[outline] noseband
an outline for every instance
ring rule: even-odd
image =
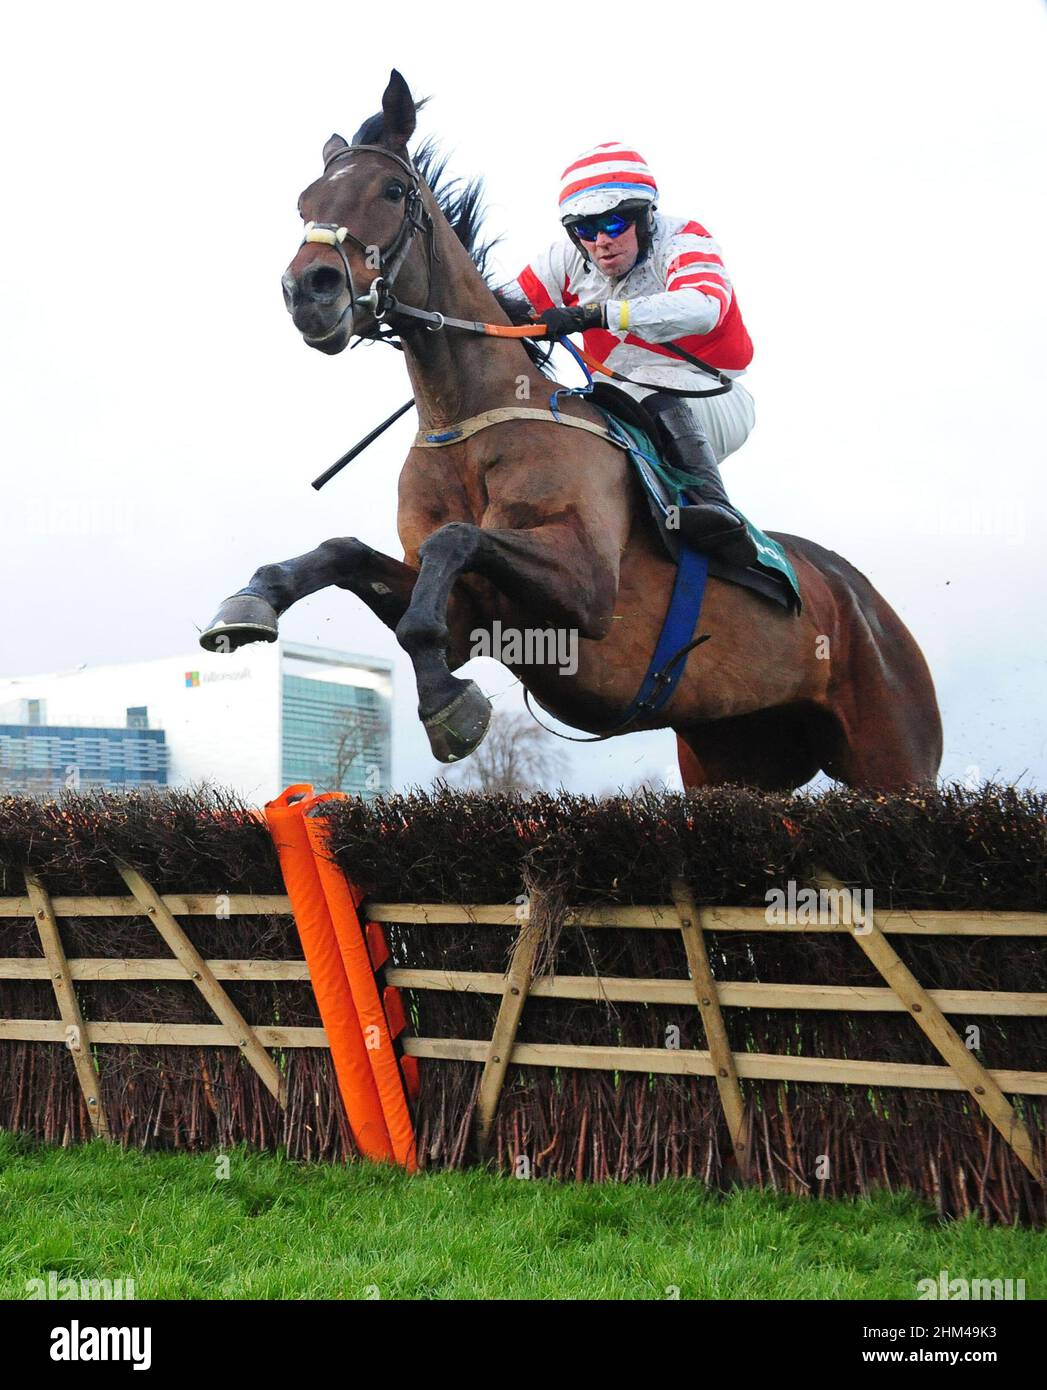
[[[393,161],[405,174],[409,182],[401,224],[391,244],[383,250],[361,240],[345,227],[332,223],[307,222],[302,244],[313,243],[329,245],[339,254],[345,270],[352,309],[358,305],[368,307],[376,321],[376,329],[365,336],[372,338],[391,336],[391,330],[383,334],[381,327],[382,319],[397,305],[391,289],[409,253],[415,235],[420,232],[425,238],[430,292],[433,261],[439,258],[435,249],[433,219],[423,203],[420,177],[411,163],[380,145],[360,144],[341,147],[325,163],[324,174],[338,160],[349,154],[374,153]],[[376,248],[379,254],[378,273],[364,295],[357,295],[351,265],[344,244],[347,240],[367,256]]]

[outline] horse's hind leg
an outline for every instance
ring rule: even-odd
[[[880,600],[880,629],[885,637],[874,636],[867,621],[855,622],[847,636],[842,677],[829,687],[827,731],[820,765],[828,775],[853,787],[880,790],[897,790],[934,781],[942,755],[942,726],[933,683],[922,653],[898,617]]]
[[[884,791],[897,790],[934,781],[941,760],[942,732],[936,699],[929,680],[906,692],[893,683],[858,680],[839,694],[832,707],[834,734],[827,742],[822,767],[828,775],[852,787]]]
[[[942,727],[932,677],[920,648],[899,615],[861,572],[840,556],[808,540],[774,533],[800,563],[801,582],[814,571],[820,578],[809,587],[820,596],[809,606],[816,628],[827,640],[823,687],[811,694],[825,716],[818,732],[820,766],[829,776],[859,788],[893,790],[934,780],[942,754]]]
[[[276,640],[279,616],[300,599],[331,586],[349,590],[363,600],[388,627],[395,628],[409,606],[418,571],[375,550],[353,537],[327,540],[311,552],[286,561],[262,566],[243,589],[225,600],[199,641],[209,651],[230,652],[247,643]]]

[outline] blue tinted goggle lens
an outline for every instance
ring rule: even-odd
[[[604,232],[614,240],[633,224],[634,218],[622,216],[618,214],[609,214],[598,218],[578,220],[571,224],[571,228],[581,240],[595,241],[600,232]]]

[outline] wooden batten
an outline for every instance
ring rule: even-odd
[[[962,1091],[968,1088],[950,1067],[924,1064],[864,1061],[857,1059],[742,1052],[734,1056],[738,1075],[743,1080],[789,1081],[944,1091]],[[510,1061],[513,1065],[633,1072],[649,1075],[712,1076],[716,1073],[708,1051],[590,1045],[516,1042]],[[404,1040],[404,1053],[421,1058],[484,1062],[490,1045],[487,1040],[410,1037]],[[989,1073],[1001,1090],[1015,1094],[1047,1096],[1047,1073],[999,1069]]]
[[[781,984],[739,981],[716,981],[720,1006],[858,1012],[908,1012],[890,988],[860,986]],[[690,979],[650,979],[593,975],[583,976],[556,976],[535,978],[530,989],[531,997],[623,1003],[692,1004],[695,993]],[[1047,993],[960,990],[929,990],[930,996],[945,1013],[1030,1017],[1047,1017]],[[401,988],[501,995],[505,976],[499,973],[444,970],[437,967],[412,968],[388,967],[387,982]],[[0,960],[0,978],[12,978],[5,973],[9,964],[17,970],[20,963]],[[78,962],[69,961],[76,979]]]
[[[1032,1176],[1042,1183],[1044,1175],[1029,1132],[992,1076],[963,1042],[929,994],[920,984],[879,929],[875,912],[867,914],[853,904],[844,884],[826,871],[818,870],[815,876],[817,886],[835,891],[846,906],[854,939],[961,1082]]]
[[[90,1048],[90,1042],[63,947],[55,913],[47,893],[39,879],[30,871],[25,872],[27,892],[61,1018],[61,1040],[65,1042],[71,1055],[94,1134],[101,1138],[109,1138],[109,1131],[97,1070]]]
[[[176,958],[130,958],[99,957],[94,958],[70,958],[67,962],[73,980],[101,983],[115,981],[148,980],[185,980],[186,970]],[[306,981],[310,978],[305,960],[269,960],[209,959],[206,963],[216,979],[238,981]],[[49,979],[49,968],[46,960],[16,957],[0,959],[0,979]]]
[[[504,983],[501,1002],[491,1040],[485,1056],[477,1103],[477,1146],[481,1157],[488,1150],[497,1109],[523,1010],[531,985],[536,953],[542,937],[541,924],[541,905],[532,898],[528,915],[521,925]]]
[[[781,984],[739,981],[717,981],[720,1006],[855,1012],[909,1012],[891,988],[862,986]],[[685,1005],[693,1003],[694,989],[690,979],[650,979],[591,975],[577,976],[541,976],[531,982],[530,996],[566,1000]],[[1047,993],[934,989],[926,991],[943,1013],[988,1016],[1047,1017]],[[73,981],[184,980],[185,970],[175,958],[69,957],[67,962]],[[502,995],[505,983],[504,973],[388,966],[385,982],[401,989]],[[309,973],[305,960],[207,959],[207,964],[218,980],[245,981],[308,981]],[[50,969],[44,957],[0,957],[0,980],[50,979]]]
[[[889,911],[878,915],[883,933],[925,936],[952,935],[998,936],[1047,936],[1047,912],[918,909]],[[391,903],[370,901],[366,908],[369,919],[385,923],[418,924],[472,924],[482,926],[516,927],[514,904],[487,904]],[[764,907],[711,906],[702,908],[704,931],[783,933],[795,937],[810,934],[847,934],[853,929],[845,922],[778,923],[769,920]],[[564,925],[572,927],[666,930],[679,930],[675,906],[623,906],[578,907],[567,912]]]
[[[286,1083],[250,1025],[244,1019],[206,962],[193,945],[165,902],[138,872],[120,860],[115,860],[116,866],[143,913],[148,917],[182,966],[186,977],[193,982],[227,1030],[227,1041],[238,1048],[279,1104],[286,1109]]]
[[[85,1037],[90,1045],[175,1046],[198,1047],[230,1047],[230,1032],[224,1024],[178,1024],[149,1022],[97,1021],[85,1023]],[[256,1026],[253,1032],[263,1047],[277,1049],[328,1048],[326,1031],[320,1026]],[[58,1043],[64,1041],[66,1024],[56,1020],[0,1019],[0,1041],[20,1041]]]
[[[673,886],[674,904],[688,962],[693,992],[702,1018],[719,1095],[731,1138],[735,1158],[743,1179],[749,1176],[751,1138],[745,1104],[741,1091],[735,1062],[721,1011],[717,983],[712,973],[702,927],[702,917],[689,887],[678,879]]]
[[[290,903],[287,895],[191,894],[162,894],[161,901],[174,915],[210,917],[219,920],[215,902],[221,897],[223,914],[231,915],[291,915]],[[56,917],[132,917],[141,915],[141,908],[134,896],[105,895],[101,896],[55,896],[51,902]],[[0,918],[32,916],[31,902],[25,897],[0,897]]]

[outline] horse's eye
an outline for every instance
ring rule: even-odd
[[[398,181],[393,181],[386,187],[384,196],[391,202],[398,202],[405,196],[406,190],[404,185]]]

